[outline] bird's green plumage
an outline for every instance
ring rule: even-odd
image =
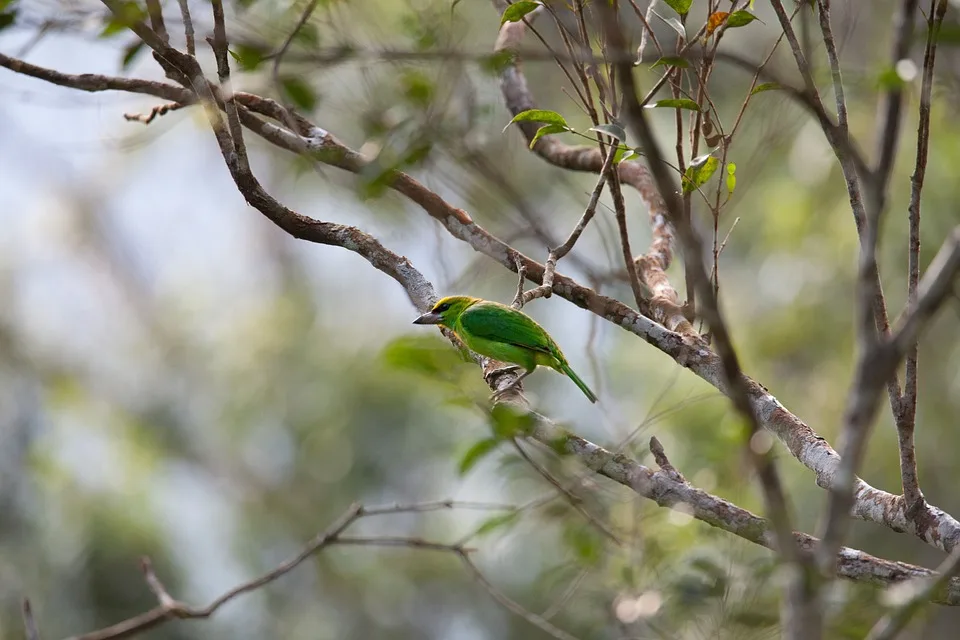
[[[547,366],[569,377],[593,403],[598,398],[573,371],[559,347],[547,332],[531,318],[517,309],[495,302],[464,296],[451,296],[439,300],[429,313],[422,316],[424,322],[444,325],[456,333],[468,348],[477,353],[501,361],[518,365],[530,373],[538,366]]]

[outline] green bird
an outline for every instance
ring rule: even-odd
[[[495,302],[467,296],[448,296],[438,301],[431,310],[414,320],[414,324],[433,324],[445,326],[454,332],[469,349],[481,355],[512,364],[511,369],[524,369],[524,373],[516,381],[515,385],[533,372],[537,366],[547,366],[569,377],[593,403],[597,402],[597,397],[570,367],[560,348],[548,333],[530,317],[517,309]]]

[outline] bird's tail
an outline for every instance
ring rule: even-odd
[[[562,363],[561,368],[564,374],[568,376],[580,389],[592,403],[596,403],[598,401],[598,397],[594,393],[577,375],[566,363]]]

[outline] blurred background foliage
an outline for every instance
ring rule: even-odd
[[[148,111],[156,102],[140,96],[77,93],[3,71],[1,116],[7,124],[0,140],[0,515],[0,639],[21,638],[20,597],[31,597],[45,637],[58,638],[107,625],[155,605],[137,566],[146,554],[174,596],[199,605],[289,557],[354,502],[369,504],[453,499],[525,506],[517,515],[463,509],[362,520],[356,532],[452,542],[473,531],[477,563],[489,581],[529,609],[582,638],[765,638],[777,636],[776,571],[769,553],[679,513],[662,510],[546,451],[525,445],[523,450],[578,496],[584,509],[611,526],[626,544],[617,548],[578,513],[496,431],[511,427],[485,410],[487,391],[477,370],[430,329],[409,326],[416,313],[398,286],[353,254],[288,238],[243,204],[198,110],[184,108],[146,126],[122,121],[121,113]],[[491,51],[500,18],[489,3],[412,0],[324,1],[293,43],[275,81],[269,54],[282,44],[305,3],[237,0],[229,24],[238,87],[291,102],[351,147],[379,159],[363,177],[320,170],[249,137],[255,172],[281,202],[309,216],[357,225],[412,261],[444,293],[462,292],[509,302],[516,286],[513,275],[461,244],[383,184],[383,168],[402,166],[513,246],[540,259],[568,233],[584,208],[595,178],[554,169],[528,153],[502,105]],[[755,95],[728,159],[737,164],[737,188],[719,223],[721,238],[740,217],[720,261],[721,296],[746,370],[831,442],[838,432],[853,361],[852,303],[857,241],[840,172],[817,128],[781,92]],[[543,633],[497,605],[452,554],[413,549],[331,548],[280,581],[227,605],[208,622],[173,622],[148,634],[152,638],[539,638]],[[593,408],[562,378],[541,372],[526,385],[537,407],[583,436],[646,461],[648,436],[657,435],[676,466],[696,485],[759,512],[762,505],[743,458],[740,426],[718,393],[636,338],[554,297],[526,308],[550,330],[603,401]],[[0,32],[0,50],[63,71],[162,77],[151,57],[93,1],[35,0],[5,3],[14,18]],[[943,310],[922,342],[917,442],[921,484],[929,501],[960,514],[955,418],[960,408],[960,304]],[[941,54],[923,212],[924,267],[957,217],[957,58],[950,46],[958,25],[948,23]],[[853,131],[869,150],[892,3],[835,3]],[[913,162],[917,81],[909,83],[910,98],[882,246],[881,267],[892,316],[902,308],[906,287],[906,205]],[[626,301],[632,296],[614,272],[619,262],[613,213],[603,204],[594,223],[559,269]],[[883,610],[884,593],[846,582],[832,594],[830,638],[860,638]],[[881,557],[934,566],[941,556],[917,539],[857,522],[849,544]],[[534,96],[584,130],[588,120],[562,91],[568,82],[552,62],[528,61],[523,67]],[[892,493],[900,491],[895,432],[885,410],[861,475]],[[825,496],[799,462],[780,454],[799,528],[813,531]],[[758,2],[759,22],[727,34],[724,46],[758,60],[777,37],[776,22]],[[749,87],[749,77],[721,65],[712,78],[713,100],[728,125]],[[908,638],[950,637],[960,613],[936,607],[912,626]],[[646,214],[634,193],[626,194],[635,249],[650,241]],[[198,35],[211,30],[208,2],[191,2]],[[183,31],[175,2],[166,2],[167,27],[178,45]],[[673,145],[672,112],[654,115],[664,144]],[[644,91],[659,74],[641,67],[636,74]],[[554,27],[543,19],[537,26],[551,44],[559,41]],[[789,75],[792,63],[782,50],[772,66]],[[207,70],[213,59],[198,36]]]

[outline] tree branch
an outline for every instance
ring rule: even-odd
[[[921,197],[929,148],[931,103],[937,42],[947,7],[947,0],[931,0],[927,23],[928,27],[923,62],[922,80],[920,96],[916,155],[914,172],[911,178],[911,194],[908,209],[909,226],[908,249],[908,275],[907,308],[914,308],[917,303],[920,269],[921,238],[920,233]],[[906,353],[906,361],[903,391],[895,413],[903,495],[909,510],[919,509],[924,500],[918,477],[914,438],[916,419],[918,384],[918,342],[914,341]]]
[[[936,570],[937,575],[925,578],[914,579],[910,582],[897,585],[893,589],[913,590],[902,604],[879,620],[869,633],[865,640],[893,640],[919,610],[924,605],[928,602],[931,595],[943,589],[960,570],[960,548],[957,548],[946,558]]]

